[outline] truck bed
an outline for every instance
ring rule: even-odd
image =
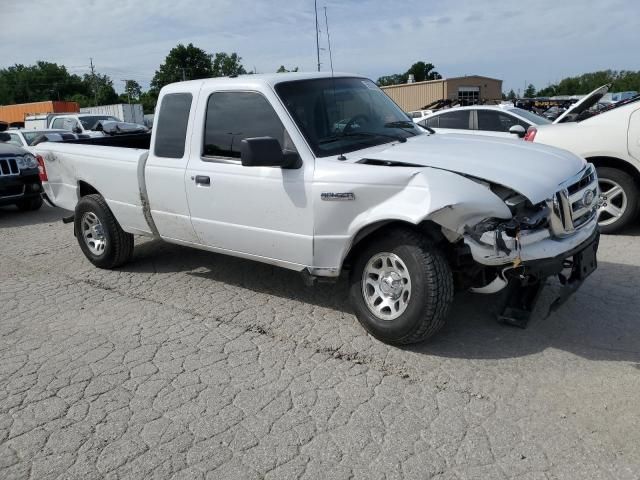
[[[147,139],[139,135],[118,136],[81,139],[63,142],[47,142],[37,145],[34,149],[35,153],[41,155],[44,159],[48,180],[43,183],[45,192],[52,203],[62,208],[73,211],[80,196],[80,190],[89,185],[102,195],[125,231],[138,234],[152,234],[143,212],[141,190],[140,188],[144,164],[148,155],[148,148],[136,148],[137,145],[149,145],[149,134],[145,134]]]

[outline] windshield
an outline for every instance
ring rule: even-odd
[[[317,157],[322,157],[349,152],[368,147],[394,141],[406,141],[406,138],[425,133],[395,103],[370,80],[359,78],[346,78],[343,77],[285,82],[276,85],[276,91]]]
[[[541,125],[553,123],[550,120],[534,113],[523,109],[517,108],[510,108],[509,111],[520,116],[537,125]]]
[[[95,126],[97,122],[105,120],[114,121],[119,121],[118,119],[112,116],[100,115],[93,116],[87,116],[79,117],[80,122],[81,122],[84,129],[87,130],[91,129]]]

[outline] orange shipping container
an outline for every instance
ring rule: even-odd
[[[53,113],[64,113],[79,112],[79,105],[77,102],[63,101],[45,101],[30,103],[0,106],[0,121],[9,123],[18,122],[24,122],[26,116],[31,115]]]

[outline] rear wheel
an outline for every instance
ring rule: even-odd
[[[422,341],[433,335],[443,326],[453,298],[453,283],[451,271],[442,253],[422,236],[410,230],[399,230],[378,238],[367,245],[356,260],[350,276],[350,299],[358,319],[366,330],[381,341],[392,344],[408,344]]]
[[[36,196],[38,197],[34,197],[19,201],[19,202],[15,203],[19,210],[24,211],[32,211],[40,209],[43,203],[43,200],[41,196]]]
[[[103,197],[97,194],[93,194],[82,197],[76,206],[74,219],[76,236],[80,247],[89,261],[99,268],[111,269],[127,263],[132,257],[134,245],[133,234],[124,232],[106,203]]]
[[[630,224],[636,218],[638,210],[638,189],[636,183],[632,177],[625,172],[614,168],[600,167],[597,170],[602,198],[602,204],[599,210],[599,218],[598,222],[602,233],[608,234],[617,232]]]

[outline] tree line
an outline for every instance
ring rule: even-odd
[[[416,82],[441,79],[443,77],[435,70],[435,66],[431,63],[429,63],[422,61],[418,61],[412,65],[406,72],[379,77],[376,83],[380,86],[403,84],[407,83],[410,75],[413,75],[413,80]]]
[[[179,81],[244,74],[249,73],[241,63],[241,57],[236,53],[219,52],[212,54],[191,44],[186,45],[180,44],[170,50],[164,61],[155,72],[148,90],[144,91],[136,80],[125,80],[124,94],[117,94],[110,76],[93,71],[80,75],[70,73],[64,65],[43,61],[28,66],[19,64],[0,69],[0,105],[53,100],[75,101],[82,107],[119,103],[142,103],[145,113],[153,113],[160,89],[167,84]],[[288,69],[281,65],[277,72],[298,71],[297,67]]]
[[[610,92],[616,92],[633,91],[640,92],[640,71],[617,70],[603,70],[565,78],[560,81],[556,84],[552,84],[537,91],[533,84],[528,85],[523,94],[523,98],[546,97],[565,95],[583,95],[587,94],[601,86],[607,84],[611,85]],[[515,99],[517,95],[512,89],[504,98],[511,99]]]

